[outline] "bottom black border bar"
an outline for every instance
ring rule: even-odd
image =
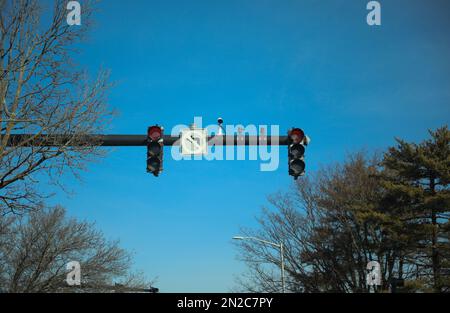
[[[79,311],[89,311],[97,309],[101,312],[112,307],[113,311],[136,312],[152,312],[157,308],[170,312],[288,312],[292,311],[301,312],[313,312],[317,310],[329,310],[334,312],[338,309],[347,311],[356,310],[363,313],[369,311],[383,312],[387,310],[391,310],[393,305],[400,305],[402,311],[410,307],[416,309],[421,306],[427,307],[430,309],[440,307],[440,301],[444,307],[448,306],[450,296],[443,294],[265,294],[235,293],[190,293],[184,294],[178,293],[139,294],[135,293],[83,294],[0,294],[0,304],[1,308],[10,307],[14,312],[27,305],[34,310],[47,312],[54,310],[60,312],[62,308],[70,308]]]

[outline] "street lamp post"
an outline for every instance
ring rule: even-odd
[[[282,288],[282,292],[285,293],[285,279],[284,258],[284,248],[282,243],[280,242],[279,244],[267,241],[259,238],[253,237],[234,236],[233,239],[238,240],[252,240],[260,242],[266,244],[270,245],[279,249],[280,255],[280,266],[281,272]]]

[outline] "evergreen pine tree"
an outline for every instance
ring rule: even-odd
[[[418,144],[409,143],[397,138],[398,146],[390,148],[384,157],[383,163],[385,170],[383,177],[383,185],[386,190],[386,194],[383,205],[397,221],[396,233],[391,237],[401,241],[396,243],[398,252],[402,257],[399,272],[415,273],[416,281],[424,281],[423,287],[427,287],[437,292],[450,290],[450,249],[449,238],[450,226],[449,222],[450,214],[450,192],[449,188],[450,172],[450,132],[446,126],[430,132],[431,138]]]

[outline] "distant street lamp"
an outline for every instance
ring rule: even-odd
[[[267,241],[259,238],[253,237],[236,236],[231,239],[240,240],[252,240],[256,241],[273,246],[277,248],[279,248],[280,254],[280,266],[281,270],[282,286],[282,292],[285,293],[285,281],[284,260],[284,251],[283,244],[280,242],[279,244]]]

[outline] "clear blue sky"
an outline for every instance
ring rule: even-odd
[[[279,124],[282,132],[293,126],[302,127],[313,140],[307,151],[307,170],[310,174],[322,164],[342,160],[346,153],[363,148],[373,151],[394,144],[394,135],[416,142],[426,137],[426,130],[448,124],[450,114],[450,0],[382,0],[382,27],[370,27],[366,24],[367,0],[199,1],[108,1],[101,2],[95,17],[96,24],[76,61],[94,73],[101,65],[110,69],[117,85],[110,94],[110,105],[121,113],[110,126],[109,133],[144,134],[148,125],[159,123],[170,129],[173,125],[190,123],[194,116],[203,116],[205,123],[215,123],[217,117],[222,116],[227,124]],[[89,165],[89,172],[83,175],[83,183],[67,180],[75,193],[71,196],[60,194],[52,200],[67,207],[71,215],[93,221],[110,238],[119,238],[123,247],[135,253],[135,269],[141,269],[150,277],[159,277],[156,285],[163,292],[226,292],[234,286],[234,277],[246,269],[237,259],[231,237],[237,234],[240,226],[253,226],[268,194],[290,188],[293,179],[287,175],[285,146],[281,150],[280,168],[274,172],[260,172],[258,161],[173,161],[166,149],[163,174],[157,178],[145,172],[145,147],[116,148],[101,162]]]

